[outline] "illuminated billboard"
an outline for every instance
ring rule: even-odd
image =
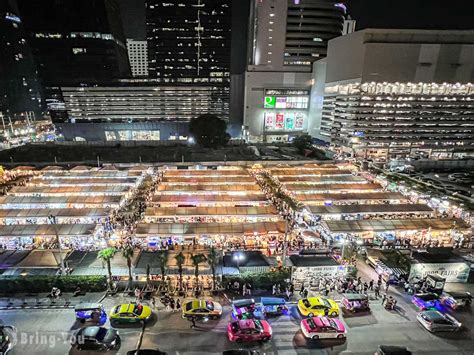
[[[265,96],[264,101],[264,108],[288,109],[307,109],[309,105],[309,97],[305,96]]]
[[[268,111],[264,113],[264,125],[266,131],[290,131],[303,130],[304,126],[305,114],[303,113],[285,112],[280,112]]]
[[[266,96],[264,100],[264,108],[275,108],[276,106],[276,97],[274,96]]]

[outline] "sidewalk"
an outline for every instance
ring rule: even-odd
[[[43,293],[35,295],[33,294],[15,294],[8,297],[0,297],[0,310],[25,309],[38,309],[69,308],[73,308],[78,304],[88,302],[96,303],[102,300],[105,296],[105,292],[87,293],[85,295],[74,297],[72,293],[64,293],[61,297],[54,299],[49,298],[47,293]]]

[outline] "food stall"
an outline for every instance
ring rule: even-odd
[[[118,196],[127,194],[128,186],[122,186],[108,185],[106,186],[100,186],[62,187],[40,186],[16,186],[8,193],[13,196],[101,196]]]
[[[428,218],[433,217],[435,211],[428,206],[423,204],[359,204],[357,205],[316,206],[309,206],[309,208],[314,217],[323,220],[359,220],[379,218],[383,219],[387,217],[392,218]]]
[[[408,198],[399,193],[387,192],[364,192],[360,193],[339,193],[317,194],[302,194],[298,195],[298,200],[308,206],[316,206],[321,205],[328,206],[366,204],[400,204],[409,202]]]
[[[264,206],[262,207],[180,207],[176,208],[170,207],[150,207],[146,209],[144,220],[147,223],[232,223],[255,222],[276,222],[282,220],[273,206]]]
[[[55,216],[57,224],[94,224],[104,223],[110,213],[110,209],[82,209],[66,208],[64,209],[0,209],[0,225],[11,225],[34,224],[48,224],[51,216]]]
[[[340,221],[322,221],[322,228],[330,238],[339,238],[360,239],[366,243],[386,245],[392,243],[409,241],[411,245],[420,245],[433,242],[437,242],[445,246],[450,246],[462,239],[467,240],[471,232],[470,227],[463,220],[449,218],[443,219],[404,219],[364,220]]]
[[[234,206],[238,207],[259,206],[269,206],[270,204],[263,193],[247,195],[226,195],[222,194],[218,195],[202,194],[189,194],[178,194],[174,195],[168,194],[156,194],[152,197],[151,206],[160,207],[217,207]]]
[[[123,198],[122,196],[47,196],[13,196],[9,195],[0,197],[0,209],[44,209],[81,208],[102,208],[113,209],[117,208],[121,205]]]
[[[276,239],[283,240],[285,232],[285,222],[258,222],[256,223],[185,223],[181,224],[171,223],[141,223],[137,225],[136,231],[134,237],[134,241],[141,243],[144,247],[154,248],[165,242],[170,245],[177,244],[190,244],[213,245],[219,248],[224,248],[231,245],[239,245],[243,248],[265,248],[269,247],[269,241]]]
[[[337,263],[331,256],[321,255],[292,255],[289,257],[292,267],[292,282],[294,283],[296,290],[300,288],[303,283],[306,286],[311,285],[315,286],[319,282],[318,280],[323,277],[331,277],[344,276],[347,272],[347,266]]]

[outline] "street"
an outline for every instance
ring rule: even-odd
[[[458,311],[453,315],[464,324],[464,329],[458,333],[440,334],[431,334],[417,322],[415,308],[410,301],[410,296],[392,287],[388,292],[396,297],[399,308],[395,311],[388,311],[383,308],[380,300],[371,300],[371,314],[344,314],[340,316],[347,328],[347,340],[323,340],[317,341],[307,340],[301,332],[299,326],[301,318],[295,304],[291,304],[289,314],[268,319],[273,329],[273,339],[267,343],[243,344],[234,344],[228,341],[226,331],[227,322],[230,318],[230,305],[223,301],[224,311],[220,321],[197,322],[198,328],[190,329],[190,322],[181,318],[180,312],[172,313],[161,309],[155,313],[155,317],[143,330],[141,325],[119,328],[122,344],[120,350],[111,353],[124,354],[128,351],[135,349],[142,335],[142,349],[159,349],[170,354],[220,354],[223,350],[245,348],[258,349],[264,354],[373,354],[379,344],[406,346],[416,354],[474,354],[474,325],[472,313]],[[16,310],[0,311],[0,318],[4,324],[12,324],[18,328],[17,344],[10,354],[17,355],[36,353],[56,355],[80,353],[75,349],[71,349],[69,338],[79,326],[75,321],[73,309],[64,310]],[[114,305],[133,300],[119,296],[106,298],[103,303],[107,311]],[[360,265],[362,278],[372,271]],[[94,354],[84,351],[80,354]]]

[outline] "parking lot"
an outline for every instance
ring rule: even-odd
[[[397,289],[388,291],[398,299],[397,311],[388,311],[383,308],[380,300],[371,300],[371,312],[366,314],[344,314],[340,316],[347,329],[347,339],[322,340],[316,341],[306,339],[300,329],[301,317],[295,305],[291,304],[289,314],[268,319],[273,329],[273,339],[267,343],[243,344],[233,344],[228,341],[226,331],[227,323],[230,318],[230,306],[224,302],[224,311],[221,320],[197,323],[197,329],[191,329],[188,321],[181,318],[181,314],[168,312],[161,309],[155,312],[154,318],[144,328],[140,325],[133,327],[120,327],[119,331],[122,341],[120,350],[110,353],[123,354],[135,348],[141,340],[143,349],[158,348],[171,354],[219,354],[224,350],[242,348],[258,349],[264,354],[373,354],[379,344],[406,346],[416,354],[471,354],[474,347],[474,323],[471,311],[458,311],[453,315],[464,324],[463,330],[457,333],[431,334],[420,325],[416,319],[416,311],[410,300],[410,296]],[[18,327],[17,344],[11,353],[20,355],[34,353],[61,355],[66,354],[96,354],[92,352],[80,352],[70,347],[70,338],[81,325],[76,322],[72,309],[58,310],[16,310],[0,311],[0,317],[4,324],[10,324]],[[119,303],[132,300],[118,296],[106,298],[103,303],[107,311]]]

